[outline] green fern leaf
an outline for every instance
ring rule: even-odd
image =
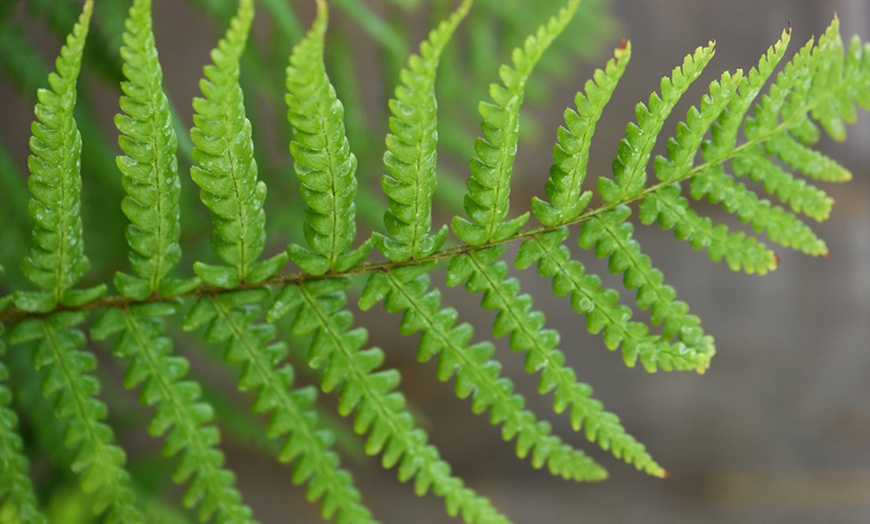
[[[317,19],[303,41],[294,47],[287,73],[287,91],[288,119],[293,129],[295,139],[289,146],[295,162],[295,170],[302,183],[302,196],[306,203],[304,234],[311,251],[295,244],[288,247],[290,258],[307,273],[318,275],[330,270],[341,271],[355,266],[363,260],[372,247],[369,240],[355,250],[351,250],[356,230],[354,200],[357,188],[355,174],[357,161],[350,149],[342,119],[344,111],[327,76],[323,60],[324,40],[328,18],[326,0],[317,0]]]
[[[779,133],[767,139],[764,146],[767,152],[774,155],[790,168],[800,172],[810,178],[821,181],[832,182],[846,182],[852,179],[852,174],[845,168],[830,157],[799,142],[793,137],[783,133]],[[751,139],[755,139],[753,127],[754,122],[751,120],[746,123],[747,136]]]
[[[714,54],[712,43],[705,47],[699,47],[694,54],[686,57],[682,66],[674,69],[671,76],[663,78],[661,82],[661,95],[654,93],[650,96],[648,107],[640,102],[636,107],[637,124],[631,123],[626,126],[626,138],[619,144],[618,155],[613,164],[614,179],[598,178],[598,191],[606,203],[617,204],[637,197],[646,185],[646,167],[656,140],[664,123],[676,104],[689,87],[700,75]]]
[[[670,138],[667,145],[667,157],[660,156],[655,159],[656,174],[663,187],[642,198],[640,204],[640,220],[646,224],[656,223],[664,229],[673,229],[678,240],[688,240],[694,249],[706,249],[712,260],[719,262],[724,255],[731,269],[762,274],[777,267],[778,262],[775,254],[754,238],[740,232],[730,232],[726,226],[720,224],[714,227],[710,218],[699,216],[680,195],[680,186],[676,182],[689,177],[694,169],[694,161],[706,133],[714,124],[734,117],[725,110],[730,107],[735,112],[744,111],[740,104],[745,104],[746,82],[740,70],[734,74],[724,73],[719,81],[711,82],[708,94],[703,97],[699,110],[693,106],[688,112],[686,120],[678,124],[676,139]],[[770,72],[769,64],[775,56],[775,46],[760,60],[759,69]],[[704,169],[692,182],[694,189],[699,180],[715,172],[716,168]],[[750,74],[754,82],[758,77],[757,70],[753,69]],[[727,136],[731,139],[736,136],[729,131]],[[742,86],[745,93],[738,92]]]
[[[507,278],[507,265],[500,260],[503,248],[493,247],[466,255],[461,255],[452,259],[448,273],[448,285],[456,285],[465,280],[467,291],[484,293],[481,306],[498,312],[493,327],[493,334],[498,337],[510,334],[510,346],[512,350],[526,352],[526,371],[530,373],[541,372],[539,391],[544,394],[554,390],[554,402],[557,413],[572,405],[571,418],[575,430],[585,427],[587,439],[598,443],[604,449],[611,449],[613,454],[654,475],[665,476],[665,471],[650,456],[643,445],[627,434],[616,416],[603,410],[600,402],[591,398],[591,387],[577,381],[574,371],[564,365],[565,357],[556,347],[560,342],[558,332],[544,328],[545,318],[542,312],[532,309],[532,298],[526,294],[520,294],[519,283],[515,278]]]
[[[664,275],[657,269],[653,268],[650,258],[641,252],[639,243],[633,238],[633,225],[626,221],[631,214],[631,210],[625,206],[619,206],[594,217],[583,223],[578,241],[580,246],[587,249],[594,247],[596,256],[608,259],[608,269],[615,274],[623,274],[623,282],[627,289],[637,289],[636,302],[641,309],[650,309],[651,321],[655,324],[662,324],[662,336],[666,341],[678,336],[680,342],[685,345],[686,358],[699,361],[697,368],[700,372],[707,368],[715,350],[712,338],[704,333],[697,316],[689,314],[689,306],[684,302],[677,300],[674,288],[664,283]]]
[[[760,146],[747,148],[733,159],[731,164],[736,177],[747,176],[754,182],[760,182],[768,194],[775,195],[781,202],[789,204],[793,212],[802,213],[818,221],[828,220],[834,202],[832,198],[822,190],[796,177],[791,173],[783,169],[766,156]]]
[[[756,231],[765,231],[770,240],[786,247],[792,247],[810,255],[822,255],[828,252],[825,243],[814,234],[812,230],[792,213],[779,206],[773,206],[768,201],[759,199],[756,194],[727,174],[719,167],[706,170],[692,180],[692,196],[697,199],[705,197],[713,203],[722,203],[725,210],[736,215],[742,222],[749,222]]]
[[[275,327],[270,324],[252,324],[261,314],[260,304],[269,296],[267,291],[260,289],[224,294],[199,300],[185,318],[184,328],[188,331],[208,322],[206,337],[210,342],[228,342],[224,356],[226,363],[242,365],[237,387],[243,391],[256,391],[253,410],[258,413],[272,413],[268,428],[269,437],[276,438],[289,434],[277,457],[283,462],[296,461],[293,476],[294,484],[308,483],[308,496],[311,501],[322,498],[322,513],[325,518],[335,517],[336,522],[343,523],[371,522],[370,512],[361,502],[361,496],[353,484],[352,476],[340,467],[339,457],[331,448],[334,441],[332,433],[319,426],[317,416],[312,407],[317,395],[311,387],[292,390],[294,379],[293,368],[289,365],[280,366],[288,354],[284,343],[270,343],[275,337]]]
[[[857,80],[855,74],[861,71],[857,68],[851,68],[847,71],[843,44],[839,30],[839,21],[836,16],[826,31],[819,39],[818,45],[813,50],[813,62],[815,66],[812,76],[812,85],[809,95],[821,101],[813,105],[811,112],[812,118],[821,125],[834,140],[843,141],[846,137],[845,124],[855,122],[856,115],[850,90],[844,88],[848,80]]]
[[[12,392],[4,382],[10,377],[9,369],[0,360],[0,521],[12,524],[21,524],[30,523],[39,524],[48,522],[39,508],[29,474],[29,462],[25,453],[22,439],[18,432],[18,415],[9,407],[12,403]],[[5,326],[0,323],[0,357],[4,357],[6,352]],[[0,299],[0,311],[5,308]],[[4,270],[0,265],[0,277]]]
[[[50,89],[40,89],[37,94],[39,101],[35,108],[36,121],[31,127],[33,135],[29,143],[33,154],[27,159],[31,174],[28,183],[32,196],[29,205],[30,214],[34,222],[30,254],[21,264],[22,273],[44,292],[21,293],[15,302],[21,310],[48,312],[58,303],[73,306],[94,300],[105,291],[105,286],[83,291],[73,291],[72,287],[81,279],[90,266],[84,251],[80,205],[81,179],[80,169],[81,137],[73,117],[73,111],[76,101],[76,84],[93,7],[93,0],[87,0],[81,15],[56,61],[57,72],[49,75]]]
[[[239,61],[244,50],[254,13],[253,0],[242,0],[226,34],[212,53],[213,64],[204,68],[205,79],[199,84],[205,98],[194,98],[194,127],[191,131],[191,138],[194,144],[193,156],[198,166],[191,167],[191,176],[201,189],[200,196],[203,202],[211,211],[213,220],[212,247],[220,259],[230,267],[212,266],[199,262],[195,264],[196,273],[205,281],[218,287],[233,288],[241,282],[255,283],[266,279],[281,269],[287,257],[282,254],[265,261],[257,261],[265,246],[265,214],[263,206],[266,195],[266,185],[257,179],[257,168],[254,158],[250,123],[244,113],[243,93],[239,84]]]
[[[667,145],[667,157],[658,156],[654,162],[657,178],[661,183],[666,184],[679,181],[687,177],[693,166],[696,155],[707,132],[737,94],[737,90],[743,80],[742,72],[738,71],[733,75],[724,72],[719,81],[711,82],[707,96],[703,96],[699,111],[694,105],[689,110],[686,119],[678,124],[676,132],[676,138],[669,139]]]
[[[677,183],[644,197],[640,205],[640,220],[647,225],[657,222],[662,229],[673,229],[676,239],[683,241],[688,241],[694,249],[706,249],[712,261],[718,262],[724,257],[731,269],[735,271],[741,270],[750,273],[764,274],[778,266],[778,257],[762,243],[740,231],[732,232],[723,224],[714,225],[709,217],[701,217],[690,206],[688,200],[680,196],[681,189]]]
[[[390,101],[390,108],[393,115],[390,120],[391,133],[386,138],[387,150],[384,155],[384,164],[391,173],[383,177],[382,186],[389,199],[389,208],[384,215],[384,225],[393,238],[374,236],[378,249],[393,261],[403,261],[411,257],[422,258],[436,251],[444,241],[447,231],[444,227],[434,236],[429,235],[431,228],[431,205],[436,185],[437,143],[437,106],[434,87],[437,66],[442,51],[456,28],[471,8],[472,0],[465,0],[449,19],[442,22],[421,45],[419,55],[413,55],[408,62],[408,67],[400,75],[404,84],[396,89],[395,98]]]
[[[573,449],[551,433],[550,423],[539,421],[532,412],[524,409],[525,401],[523,397],[515,393],[513,383],[508,379],[500,376],[501,364],[491,358],[495,350],[491,343],[469,345],[473,332],[472,327],[465,323],[455,326],[458,314],[453,308],[440,308],[441,296],[437,289],[430,289],[430,281],[426,272],[431,269],[432,263],[405,267],[385,273],[373,273],[360,298],[361,308],[368,309],[383,298],[387,311],[403,314],[400,330],[403,335],[410,335],[422,330],[418,352],[418,359],[425,362],[438,354],[438,378],[445,382],[455,375],[454,391],[461,398],[472,396],[472,409],[476,414],[490,409],[490,423],[502,425],[503,439],[517,439],[517,455],[524,458],[531,450],[533,466],[540,468],[546,464],[552,474],[577,480],[603,480],[607,472],[584,452]]]
[[[96,368],[96,359],[93,354],[80,349],[85,343],[84,334],[76,328],[88,315],[84,312],[61,312],[42,318],[28,318],[16,325],[9,334],[9,341],[14,344],[37,342],[33,357],[34,368],[44,371],[41,392],[47,399],[55,395],[54,408],[56,418],[67,421],[63,444],[75,451],[71,469],[80,476],[82,490],[96,494],[94,512],[107,511],[107,521],[122,523],[143,522],[131,484],[129,473],[124,468],[125,452],[112,442],[114,438],[112,429],[102,421],[108,416],[105,404],[95,398],[100,388],[100,382],[88,373]]]
[[[604,70],[596,70],[585,86],[585,94],[578,92],[575,97],[576,112],[568,108],[564,113],[566,127],[560,127],[557,131],[557,143],[553,149],[554,163],[545,187],[549,203],[534,197],[532,201],[532,209],[535,215],[544,225],[551,226],[567,223],[579,216],[587,206],[592,197],[592,193],[583,190],[591,143],[596,124],[625,70],[630,60],[631,52],[630,42],[624,42],[614,52],[615,57],[608,62]]]
[[[189,362],[184,357],[173,355],[171,340],[163,336],[164,328],[162,317],[174,314],[177,309],[172,303],[155,303],[135,306],[122,310],[110,309],[98,318],[91,329],[92,338],[103,339],[115,333],[121,333],[112,351],[117,358],[130,361],[124,379],[125,388],[132,389],[141,385],[140,400],[145,406],[157,405],[149,427],[150,434],[155,437],[167,434],[163,454],[171,456],[183,451],[172,480],[178,484],[190,482],[182,499],[188,507],[198,507],[201,519],[209,519],[215,512],[219,522],[252,522],[251,510],[241,502],[241,495],[234,486],[235,475],[223,467],[224,455],[217,446],[220,440],[220,432],[211,423],[213,419],[213,408],[201,400],[200,385],[184,377],[189,369]]]
[[[523,48],[515,48],[512,54],[513,68],[503,64],[498,71],[503,85],[490,84],[490,95],[494,103],[481,102],[478,109],[483,118],[482,129],[484,135],[475,142],[475,156],[470,163],[471,176],[466,184],[468,192],[465,198],[465,210],[471,221],[457,216],[452,220],[452,228],[457,237],[467,244],[478,245],[491,241],[503,240],[515,234],[527,221],[528,213],[511,220],[506,220],[508,213],[511,175],[519,137],[519,113],[523,101],[525,86],[538,60],[571,20],[579,4],[579,0],[571,0],[560,12],[526,39]]]
[[[612,351],[622,347],[622,356],[626,366],[633,367],[639,360],[647,371],[666,370],[692,370],[703,372],[709,364],[709,355],[691,353],[682,342],[672,344],[658,335],[651,334],[647,324],[631,320],[632,310],[628,306],[619,303],[619,294],[616,290],[603,287],[601,280],[597,275],[587,273],[582,263],[572,259],[569,250],[563,244],[569,233],[566,228],[559,228],[523,243],[517,255],[516,266],[521,269],[537,262],[537,271],[541,276],[553,278],[552,288],[555,296],[570,295],[572,309],[577,313],[586,316],[587,329],[594,334],[601,332],[606,347]],[[563,399],[557,402],[557,410],[561,411],[567,405]],[[578,430],[582,419],[574,423]]]
[[[373,371],[383,363],[384,355],[380,348],[360,349],[366,343],[367,333],[363,328],[352,329],[353,315],[343,307],[346,301],[344,291],[351,282],[345,278],[330,279],[285,286],[270,309],[269,318],[273,320],[292,312],[292,332],[296,337],[314,333],[307,357],[310,368],[323,369],[322,389],[327,392],[340,388],[338,412],[346,417],[355,411],[354,430],[359,434],[369,433],[364,450],[369,454],[383,453],[382,461],[385,468],[398,464],[398,477],[403,481],[414,477],[416,494],[423,495],[430,489],[444,500],[451,517],[461,513],[466,522],[508,522],[488,501],[466,486],[462,480],[452,475],[450,466],[441,459],[436,448],[429,443],[425,431],[416,427],[413,418],[406,408],[404,395],[395,390],[401,378],[396,370]]]
[[[127,195],[122,202],[122,208],[131,223],[126,230],[126,237],[131,249],[128,255],[130,263],[138,277],[118,274],[115,285],[124,296],[142,299],[160,291],[163,280],[181,260],[181,250],[178,240],[180,235],[179,182],[176,154],[177,140],[173,127],[168,100],[162,89],[162,71],[159,64],[152,30],[151,0],[136,0],[131,7],[124,37],[126,44],[120,51],[124,60],[123,70],[127,81],[120,84],[124,94],[119,101],[123,112],[115,117],[115,124],[121,134],[118,144],[126,155],[117,157],[117,163]]]

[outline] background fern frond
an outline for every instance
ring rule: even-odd
[[[287,248],[290,258],[306,272],[317,275],[328,271],[349,269],[362,261],[371,249],[371,242],[367,241],[357,249],[350,250],[356,232],[355,205],[357,182],[355,175],[357,161],[349,146],[342,118],[344,111],[327,76],[323,60],[324,40],[328,17],[328,10],[325,0],[317,0],[317,17],[304,40],[294,47],[287,70],[287,91],[288,119],[293,128],[294,140],[289,147],[295,162],[295,171],[302,183],[302,195],[306,205],[304,232],[310,251],[294,244]]]
[[[31,235],[19,226],[29,220],[28,203],[29,196],[25,177],[15,164],[12,153],[2,143],[0,145],[0,192],[4,197],[2,203],[4,211],[0,216],[0,226],[5,232],[3,237],[4,249],[4,262],[21,260],[27,251]]]
[[[12,524],[23,524],[28,523],[41,524],[47,522],[45,515],[40,511],[29,474],[29,461],[24,453],[24,447],[22,439],[18,432],[18,415],[9,407],[12,403],[12,392],[6,383],[10,373],[8,368],[0,359],[0,520]],[[0,358],[4,358],[6,351],[5,326],[0,323]],[[4,301],[0,301],[0,310],[5,309]],[[3,277],[3,267],[0,265],[0,277]]]
[[[404,84],[396,89],[395,98],[390,101],[392,116],[390,120],[391,133],[387,135],[384,163],[391,174],[383,177],[382,186],[389,199],[389,208],[384,215],[384,223],[392,238],[375,236],[379,250],[392,260],[397,261],[428,256],[440,247],[446,235],[446,228],[442,228],[435,236],[430,236],[432,204],[436,184],[437,144],[438,140],[435,89],[436,71],[441,53],[456,28],[471,8],[472,0],[465,0],[449,18],[441,23],[420,46],[419,55],[413,55],[408,61],[408,69],[402,70],[400,77]]]
[[[512,56],[513,67],[502,65],[499,69],[499,77],[504,85],[490,84],[490,93],[493,103],[481,102],[479,108],[483,121],[481,128],[484,136],[475,141],[475,156],[470,163],[471,176],[468,180],[464,206],[470,221],[461,217],[453,217],[452,226],[454,234],[467,244],[479,245],[492,240],[502,240],[516,233],[528,220],[528,213],[514,219],[506,221],[509,206],[510,184],[519,136],[519,115],[527,82],[538,60],[571,20],[579,4],[579,0],[571,0],[564,8],[525,40],[523,47],[514,49]]]

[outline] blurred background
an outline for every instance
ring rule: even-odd
[[[611,480],[598,484],[577,484],[557,479],[515,457],[513,444],[503,442],[499,432],[435,378],[435,365],[416,362],[416,339],[395,335],[398,319],[377,310],[356,317],[403,375],[402,387],[431,437],[455,471],[518,523],[616,522],[733,523],[870,523],[870,142],[870,116],[861,112],[845,144],[823,140],[820,148],[851,170],[855,180],[843,186],[822,186],[837,200],[830,221],[812,226],[829,245],[830,259],[812,258],[779,247],[780,267],[763,278],[734,273],[655,227],[638,226],[637,240],[716,340],[718,353],[705,376],[626,369],[619,354],[608,352],[563,299],[550,297],[549,283],[529,270],[516,273],[552,326],[562,332],[562,348],[578,375],[672,475],[666,480],[647,477],[573,434],[566,416],[552,415],[552,397],[536,395],[537,377],[524,374],[521,355],[511,354],[505,340],[495,340],[506,371],[527,394],[529,407],[553,423],[564,440],[585,448],[611,471]],[[861,0],[733,0],[725,3],[709,0],[587,0],[529,94],[512,198],[515,212],[526,211],[530,197],[543,193],[556,126],[595,67],[602,67],[621,38],[632,40],[633,58],[597,129],[589,175],[607,174],[626,123],[634,119],[634,105],[659,88],[659,80],[699,45],[715,40],[717,57],[674,112],[680,120],[722,70],[749,69],[790,23],[793,31],[788,58],[812,36],[821,34],[837,13],[845,40],[856,34],[870,41],[870,4]],[[451,3],[407,0],[358,2],[335,0],[331,24],[330,74],[348,110],[349,134],[368,188],[359,205],[370,229],[379,221],[378,167],[386,126],[384,102],[395,75],[396,59],[425,35],[432,17],[446,13]],[[0,258],[13,285],[29,228],[21,214],[25,199],[8,174],[25,170],[34,89],[44,84],[47,65],[59,48],[58,30],[81,5],[63,0],[5,1],[0,38],[0,168],[0,226],[19,225],[18,233],[3,237]],[[559,2],[481,1],[457,41],[481,52],[448,54],[441,71],[453,66],[464,72],[442,86],[441,110],[457,128],[442,128],[442,214],[436,225],[455,213],[464,189],[465,166],[475,133],[475,108],[497,66],[535,25],[557,10]],[[311,22],[313,1],[292,2],[300,27],[276,15],[278,1],[262,1],[253,39],[263,59],[248,58],[247,103],[258,141],[261,174],[270,186],[270,234],[277,250],[299,235],[298,211],[285,200],[294,198],[282,105],[283,64],[297,30]],[[93,118],[79,123],[109,137],[86,153],[85,173],[93,173],[97,183],[85,184],[85,196],[102,214],[85,218],[86,236],[94,264],[91,279],[101,281],[126,264],[118,180],[111,180],[115,153],[110,120],[117,109],[117,87],[110,88],[119,32],[127,2],[99,0],[96,8],[103,24],[88,45],[103,41],[108,47],[93,51],[82,103],[94,107]],[[180,129],[191,126],[190,103],[208,55],[235,7],[231,1],[155,1],[155,30],[168,92],[177,108]],[[229,465],[237,472],[241,490],[263,523],[319,522],[319,506],[306,503],[303,488],[292,486],[289,469],[249,445],[242,429],[223,419]],[[444,514],[442,501],[432,496],[419,497],[351,443],[345,460],[376,517],[384,523],[458,523]],[[192,185],[187,183],[186,262],[207,245],[208,219]],[[490,339],[491,315],[478,309],[479,297],[447,288],[444,299],[476,326],[476,340]],[[145,436],[141,418],[121,435],[127,449],[159,454],[159,445]],[[181,348],[199,367],[197,372],[232,390],[232,382],[198,356],[198,348]],[[603,262],[574,247],[573,252],[614,287]],[[353,10],[360,5],[407,30],[396,33]],[[135,394],[117,394],[129,400],[104,399],[144,417],[149,412],[136,407]],[[15,31],[25,33],[34,46],[28,50],[15,48]],[[102,373],[119,375],[123,370],[107,356]],[[702,203],[698,209],[732,224],[720,210]],[[665,125],[663,137],[672,135],[677,119]]]

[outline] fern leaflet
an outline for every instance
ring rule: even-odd
[[[257,167],[253,157],[253,146],[250,123],[245,117],[242,91],[239,82],[239,61],[244,48],[253,18],[253,0],[242,0],[226,34],[212,54],[213,64],[204,69],[206,78],[199,83],[205,98],[194,98],[194,127],[191,131],[194,159],[199,166],[191,167],[191,176],[201,189],[200,195],[203,202],[210,209],[213,223],[212,248],[221,260],[229,266],[216,266],[197,262],[194,269],[203,280],[218,287],[233,288],[241,282],[255,283],[264,280],[280,270],[287,258],[283,253],[264,261],[256,262],[265,247],[265,214],[263,208],[266,192],[266,185],[257,179]]]
[[[278,455],[282,462],[296,461],[292,480],[298,484],[309,482],[308,495],[310,500],[322,499],[322,514],[326,519],[334,515],[337,523],[370,522],[370,511],[360,503],[360,494],[353,485],[351,475],[340,467],[338,455],[330,449],[334,440],[332,433],[318,426],[318,417],[311,407],[317,396],[312,387],[291,390],[294,380],[293,368],[288,364],[278,368],[288,353],[284,343],[270,343],[276,332],[274,325],[252,323],[261,313],[260,305],[269,295],[264,289],[221,294],[217,297],[200,299],[187,314],[184,325],[185,330],[192,330],[208,322],[206,337],[212,343],[228,341],[224,357],[226,363],[242,365],[237,387],[243,391],[256,391],[253,411],[260,413],[272,412],[267,432],[272,439],[289,434]]]
[[[179,181],[176,155],[177,139],[173,128],[168,99],[161,88],[162,72],[158,60],[152,29],[150,0],[138,0],[131,6],[124,36],[127,46],[120,51],[124,60],[123,69],[127,81],[120,84],[124,93],[119,102],[124,113],[115,116],[115,124],[120,132],[119,145],[126,155],[116,158],[127,196],[122,200],[122,209],[131,222],[126,229],[127,242],[131,247],[128,256],[130,263],[138,277],[117,274],[115,285],[123,295],[141,299],[158,292],[171,295],[175,290],[166,288],[164,279],[180,261],[181,249],[178,241],[180,236]]]
[[[50,90],[41,88],[37,93],[39,101],[35,108],[36,122],[32,125],[31,152],[28,163],[31,173],[28,183],[32,196],[29,205],[30,214],[34,222],[30,255],[22,262],[21,272],[44,292],[20,292],[16,299],[16,307],[28,311],[48,312],[58,303],[73,307],[94,300],[105,292],[105,285],[88,290],[71,290],[89,268],[89,262],[84,250],[80,208],[81,177],[80,173],[81,137],[72,114],[76,99],[76,84],[93,7],[93,0],[88,0],[56,63],[57,71],[49,75]]]
[[[23,441],[17,431],[18,423],[18,415],[9,407],[12,403],[12,390],[4,383],[9,377],[9,369],[0,360],[0,521],[16,524],[30,523],[39,524],[48,522],[39,507],[28,472],[30,463],[23,451]],[[0,357],[5,356],[6,349],[4,325],[0,325]],[[0,300],[0,311],[8,306],[8,300]],[[0,278],[4,268],[0,265]]]
[[[546,25],[539,27],[534,35],[527,38],[523,47],[514,49],[512,56],[513,68],[503,64],[498,71],[504,87],[493,83],[490,87],[490,95],[494,103],[481,102],[479,110],[483,118],[482,128],[484,136],[475,142],[475,156],[470,163],[471,176],[467,183],[468,192],[465,198],[465,209],[471,221],[461,217],[454,217],[451,227],[458,238],[471,245],[479,245],[491,240],[500,241],[514,235],[527,221],[528,213],[506,221],[509,206],[510,180],[519,137],[519,114],[527,81],[540,57],[566,26],[573,16],[579,4],[579,0],[572,0],[558,14],[550,19]]]
[[[356,195],[357,182],[354,176],[357,161],[350,149],[343,123],[343,107],[327,77],[323,60],[324,39],[328,17],[328,12],[325,0],[317,0],[317,19],[303,41],[294,47],[287,73],[287,91],[288,119],[292,125],[295,139],[289,146],[295,162],[295,172],[302,182],[306,211],[304,234],[311,251],[293,244],[287,248],[290,258],[307,273],[318,275],[330,270],[341,271],[358,265],[371,250],[371,241],[367,241],[357,249],[350,250],[356,232],[354,199]]]
[[[382,186],[389,199],[389,209],[384,215],[384,224],[392,238],[376,234],[374,238],[379,250],[392,260],[397,261],[428,256],[443,244],[447,231],[445,226],[435,236],[428,236],[431,229],[431,204],[436,186],[437,140],[436,102],[434,88],[437,64],[442,51],[454,31],[471,7],[471,0],[465,0],[449,19],[442,22],[421,45],[419,55],[413,55],[408,62],[408,67],[401,74],[403,85],[396,89],[396,98],[390,101],[391,113],[390,126],[392,133],[387,136],[384,163],[391,174],[382,178]]]
[[[537,419],[533,413],[524,409],[525,401],[523,397],[515,393],[513,383],[500,375],[501,363],[491,359],[495,349],[490,343],[469,344],[474,330],[468,323],[454,326],[458,315],[453,308],[440,308],[441,296],[438,290],[430,288],[426,271],[431,268],[426,264],[406,267],[385,274],[375,273],[370,277],[360,299],[361,308],[368,309],[381,300],[385,300],[385,308],[392,313],[403,313],[400,331],[407,336],[422,330],[418,352],[418,359],[425,362],[438,354],[438,378],[444,382],[456,375],[454,390],[461,399],[472,395],[472,410],[478,414],[490,408],[490,423],[501,425],[504,440],[516,439],[517,456],[524,457],[532,450],[532,464],[538,468],[546,464],[552,474],[577,480],[603,480],[607,472],[584,452],[573,449],[551,433],[551,424]]]

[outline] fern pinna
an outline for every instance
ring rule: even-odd
[[[131,273],[117,272],[112,286],[78,287],[88,268],[80,209],[82,139],[73,116],[77,81],[94,3],[88,0],[36,104],[29,168],[31,249],[20,270],[37,290],[17,290],[0,297],[0,356],[27,350],[71,454],[64,460],[107,522],[143,522],[153,517],[155,500],[126,466],[126,457],[106,420],[108,413],[83,327],[93,311],[90,339],[114,338],[113,354],[127,366],[123,387],[140,388],[139,401],[154,408],[147,432],[164,440],[163,454],[179,457],[171,480],[186,487],[180,501],[202,521],[255,522],[220,448],[220,422],[187,358],[176,352],[172,322],[191,332],[205,326],[204,339],[223,348],[222,361],[238,368],[237,389],[253,393],[252,412],[268,414],[266,436],[279,440],[276,459],[293,464],[292,481],[307,484],[307,498],[320,501],[322,517],[346,524],[375,521],[350,473],[341,466],[335,435],[318,411],[316,386],[295,386],[297,369],[316,376],[324,393],[337,393],[338,411],[364,439],[364,449],[423,494],[431,490],[445,502],[447,512],[470,522],[508,522],[508,518],[455,474],[417,422],[399,388],[399,372],[383,368],[385,351],[367,345],[367,330],[356,326],[347,295],[359,283],[358,306],[365,311],[379,304],[401,317],[400,333],[418,336],[418,360],[437,359],[437,378],[454,381],[455,392],[514,442],[518,456],[569,480],[604,480],[605,467],[552,432],[551,424],[527,408],[487,340],[475,341],[474,331],[443,298],[433,279],[435,267],[446,261],[446,284],[482,294],[481,307],[494,311],[493,336],[509,336],[510,349],[524,353],[526,372],[539,374],[539,392],[553,394],[553,411],[568,411],[574,429],[615,456],[658,478],[668,474],[565,363],[560,337],[507,270],[506,245],[520,243],[514,264],[551,279],[554,295],[569,295],[571,308],[631,367],[639,362],[647,371],[706,370],[715,351],[714,341],[634,239],[633,213],[641,224],[656,224],[735,270],[761,274],[776,268],[778,257],[760,238],[816,256],[828,250],[799,215],[818,221],[828,218],[833,201],[815,182],[848,181],[850,172],[812,147],[823,132],[841,141],[858,105],[870,109],[870,52],[857,38],[844,47],[836,19],[816,43],[811,41],[777,72],[791,36],[787,29],[750,72],[722,73],[667,140],[665,155],[650,158],[668,117],[714,56],[712,43],[691,53],[637,111],[617,149],[612,177],[599,176],[594,187],[586,180],[590,146],[596,126],[631,57],[631,43],[622,42],[604,68],[594,72],[557,131],[550,176],[526,213],[511,217],[509,201],[525,89],[537,62],[572,19],[581,2],[572,0],[516,48],[480,107],[482,136],[475,141],[462,215],[432,231],[438,141],[436,70],[452,36],[474,5],[466,0],[431,32],[403,69],[392,101],[381,186],[388,200],[381,230],[357,241],[357,162],[345,130],[343,105],[331,84],[324,61],[328,15],[326,0],[317,0],[314,24],[291,52],[285,77],[287,118],[294,135],[289,147],[305,208],[299,243],[266,259],[266,185],[258,176],[251,122],[246,117],[240,62],[254,18],[254,0],[242,0],[207,67],[194,106],[191,178],[212,218],[211,247],[216,260],[195,261],[192,279],[174,276],[181,257],[183,175],[178,172],[178,143],[152,30],[151,0],[134,0],[124,27],[120,112],[115,118],[121,155],[117,157]],[[5,522],[45,522],[18,425],[16,399],[27,395],[0,382],[0,514]],[[625,301],[566,246],[574,225],[577,245],[603,258],[635,298]],[[750,226],[739,230],[703,215],[691,200],[707,199]],[[634,318],[634,309],[649,310],[649,322]],[[8,365],[0,362],[0,381],[9,379]],[[304,348],[304,359],[290,348]]]

